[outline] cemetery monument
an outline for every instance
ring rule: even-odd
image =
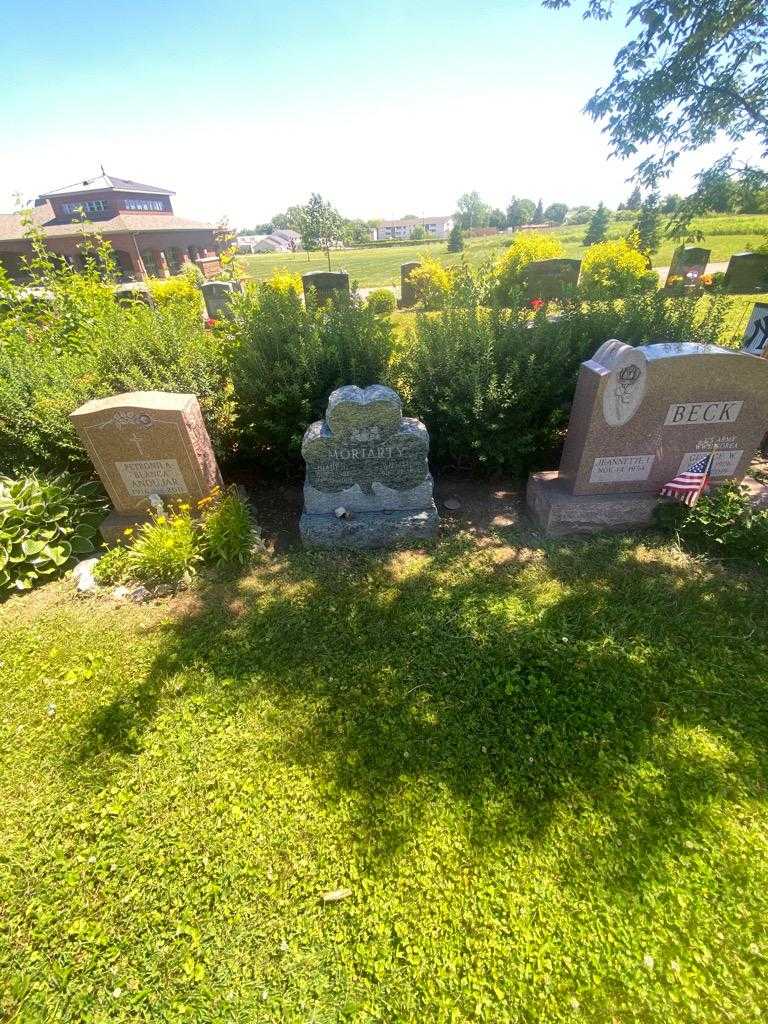
[[[768,290],[768,253],[745,252],[732,255],[730,259],[725,273],[724,286],[726,292],[739,294],[758,293]]]
[[[768,303],[755,303],[752,310],[742,341],[742,350],[768,358]]]
[[[153,391],[128,393],[90,401],[76,409],[70,417],[113,504],[113,511],[100,527],[106,541],[114,541],[125,528],[147,520],[150,508],[150,496],[193,503],[207,495],[214,486],[222,481],[196,395]]]
[[[410,308],[416,304],[416,290],[411,278],[413,271],[421,266],[420,261],[412,261],[401,264],[401,291],[400,308]]]
[[[242,291],[240,281],[207,281],[201,287],[206,308],[207,315],[210,319],[217,320],[227,315],[228,310],[232,295]]]
[[[418,419],[403,417],[401,399],[394,390],[379,384],[362,389],[356,386],[340,387],[329,396],[325,419],[311,424],[303,437],[302,452],[306,465],[303,512],[300,523],[301,536],[306,545],[324,547],[367,548],[393,546],[408,542],[420,542],[435,536],[439,521],[433,497],[433,483],[428,464],[429,437],[425,427]]]
[[[306,273],[302,277],[304,296],[306,301],[311,289],[315,290],[317,305],[324,305],[338,296],[343,295],[348,299],[350,295],[349,275],[343,271],[332,272],[326,271],[316,271]]]
[[[557,258],[531,262],[525,270],[525,295],[527,299],[556,300],[562,299],[576,292],[581,265],[581,261],[577,259]]]
[[[650,524],[662,487],[708,452],[715,452],[710,472],[713,482],[742,481],[768,427],[768,360],[747,353],[693,343],[651,344],[635,348],[613,339],[604,343],[590,360],[582,362],[559,471],[533,473],[528,481],[527,504],[533,516],[549,535],[615,530]]]
[[[674,287],[677,283],[675,279],[682,279],[683,287],[697,287],[700,278],[704,275],[711,256],[711,250],[693,246],[680,246],[674,251],[666,282],[665,288]]]

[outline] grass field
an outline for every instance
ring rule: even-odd
[[[71,597],[71,584],[57,583],[0,607],[0,823],[0,1018],[17,1024],[159,1022],[301,1024],[311,1022],[591,1024],[746,1024],[762,1019],[768,1002],[768,650],[764,641],[768,582],[690,557],[654,537],[546,545],[503,531],[487,537],[449,536],[432,551],[365,556],[288,552],[229,584],[210,584],[175,600],[139,607]],[[322,897],[339,888],[350,892],[336,903]]]
[[[449,266],[460,262],[462,256],[474,267],[491,256],[495,257],[510,243],[511,235],[466,240],[464,254],[449,254],[445,242],[377,249],[370,248],[335,251],[331,253],[332,269],[345,269],[360,287],[400,284],[400,264],[430,255]],[[711,262],[727,261],[732,254],[757,245],[768,235],[768,215],[724,215],[704,218],[693,223],[705,236],[702,245],[712,249]],[[288,269],[299,274],[314,270],[328,269],[325,254],[268,254],[240,257],[241,265],[248,276],[261,280],[268,278],[276,269]],[[561,239],[567,256],[576,258],[582,256],[585,250],[581,243],[586,226],[563,226],[549,233]],[[653,260],[656,266],[668,266],[676,243],[667,239]],[[628,232],[630,224],[614,222],[609,229],[609,237],[620,237]]]

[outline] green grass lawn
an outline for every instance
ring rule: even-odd
[[[502,235],[466,240],[464,254],[447,253],[447,242],[429,243],[422,245],[338,250],[331,253],[332,269],[346,269],[354,282],[361,286],[400,285],[400,265],[405,262],[431,256],[448,265],[455,265],[464,257],[470,265],[477,266],[490,256],[496,257],[510,242],[513,236]],[[727,261],[731,254],[759,245],[768,233],[768,215],[732,215],[704,217],[693,224],[705,234],[702,245],[712,250],[711,261],[716,262]],[[240,263],[248,277],[264,280],[277,270],[287,269],[300,274],[315,270],[328,269],[325,254],[324,253],[264,254],[240,257]],[[561,239],[567,256],[575,258],[583,256],[585,249],[581,243],[586,230],[586,225],[560,227],[549,233]],[[653,261],[656,266],[668,266],[676,243],[666,239]],[[613,222],[607,237],[622,237],[632,226],[625,222]]]
[[[54,584],[0,608],[0,818],[0,1019],[16,1022],[527,1022],[755,1022],[768,1006],[768,652],[764,638],[768,580],[690,558],[653,537],[526,546],[516,534],[447,537],[433,551],[366,556],[288,551],[229,584],[203,585],[183,598],[140,607],[70,597],[71,584]],[[338,903],[323,903],[322,894],[343,887],[352,893]]]

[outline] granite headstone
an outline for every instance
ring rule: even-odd
[[[412,272],[421,266],[420,261],[411,261],[401,265],[401,293],[400,308],[409,308],[415,305],[416,301],[416,290],[411,278]]]
[[[206,496],[214,485],[221,484],[221,477],[196,395],[152,391],[128,393],[90,401],[76,409],[70,417],[112,502],[114,511],[101,527],[106,540],[113,540],[126,526],[147,518],[150,497],[156,495],[160,498],[194,502]]]
[[[558,300],[575,294],[581,266],[581,260],[559,258],[531,262],[525,270],[525,295],[527,299]]]
[[[302,281],[305,301],[309,298],[310,291],[314,292],[315,298],[318,305],[324,305],[340,296],[344,296],[348,299],[350,295],[349,275],[343,271],[332,272],[324,271],[316,271],[303,274]]]
[[[768,253],[745,252],[732,255],[730,259],[725,273],[724,284],[725,291],[729,293],[744,294],[768,291]]]
[[[681,282],[683,287],[692,288],[697,287],[701,278],[705,273],[711,254],[711,250],[693,246],[680,246],[674,251],[665,286],[667,288],[677,287]]]
[[[429,437],[424,425],[418,419],[403,417],[401,399],[395,391],[382,385],[373,385],[364,389],[354,386],[341,387],[330,395],[324,420],[311,424],[303,437],[302,452],[306,465],[303,512],[300,528],[303,541],[311,546],[364,548],[396,545],[410,541],[421,541],[434,536],[438,525],[438,516],[433,497],[433,483],[428,464]]]
[[[201,287],[206,308],[207,315],[210,319],[217,320],[227,315],[232,295],[241,291],[241,285],[239,281],[207,281]]]
[[[749,320],[742,339],[742,350],[768,358],[768,303],[755,303],[751,312]]]
[[[122,305],[130,306],[136,303],[142,303],[154,309],[155,304],[155,300],[148,285],[141,281],[133,281],[114,286],[114,294],[117,301]]]
[[[713,346],[690,343],[652,344],[635,348],[614,340],[607,342],[581,367],[559,471],[533,474],[528,484],[528,505],[549,533],[590,532],[599,529],[619,529],[651,522],[661,487],[689,467],[706,452],[715,451],[711,472],[712,481],[742,480],[768,426],[768,361],[753,355]]]

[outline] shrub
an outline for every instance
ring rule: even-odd
[[[452,278],[451,271],[436,259],[429,257],[425,257],[419,266],[412,271],[410,276],[417,302],[421,303],[426,310],[438,310],[444,307],[451,289]]]
[[[274,271],[270,278],[266,283],[269,287],[280,293],[284,293],[292,292],[299,296],[303,295],[303,285],[301,275],[284,269]]]
[[[462,228],[460,222],[457,221],[453,226],[449,235],[447,248],[448,252],[459,252],[463,250],[464,246]]]
[[[46,478],[30,475],[18,478],[0,477],[0,597],[12,590],[28,590],[39,580],[62,572],[77,558],[93,551],[99,523],[106,513],[107,503],[97,485],[93,483],[77,483],[65,476]]]
[[[555,466],[567,423],[580,363],[591,356],[607,338],[618,338],[635,345],[659,340],[716,342],[723,328],[726,308],[722,300],[698,302],[694,299],[670,300],[659,291],[617,303],[570,304],[556,322],[549,322],[541,311],[530,321],[530,311],[451,306],[440,316],[418,315],[393,366],[393,377],[407,399],[408,411],[424,419],[431,436],[431,460],[438,466],[515,474]]]
[[[190,276],[178,275],[173,277],[162,279],[153,279],[148,282],[152,296],[159,307],[171,305],[186,305],[193,314],[202,315],[203,303],[202,294],[198,286],[190,280]]]
[[[367,306],[374,314],[381,315],[387,315],[394,311],[397,305],[395,297],[393,293],[387,289],[377,289],[368,294],[367,300]]]
[[[93,570],[94,580],[100,585],[114,585],[126,582],[129,576],[129,568],[130,556],[129,549],[122,544],[118,543],[101,554]]]
[[[281,292],[263,285],[233,298],[230,339],[241,446],[253,460],[272,468],[299,467],[302,434],[311,421],[322,417],[329,392],[344,384],[366,385],[380,381],[385,374],[393,344],[391,323],[354,299],[318,307],[311,303],[306,308],[295,291]]]
[[[524,285],[525,271],[530,263],[563,256],[564,250],[559,240],[543,234],[531,232],[519,234],[497,261],[491,272],[492,282],[492,296],[499,305],[516,305]]]
[[[710,553],[719,557],[743,560],[768,568],[768,510],[753,508],[746,489],[734,483],[726,483],[700,498],[692,509],[681,503],[666,503],[659,506],[656,513],[658,525],[676,534],[682,545],[694,551]]]
[[[599,301],[625,297],[656,289],[659,283],[656,273],[648,269],[645,257],[628,243],[626,238],[600,242],[588,248],[582,260],[580,283],[580,289],[585,298]]]
[[[78,330],[79,346],[62,349],[53,342],[51,332],[29,326],[24,337],[15,337],[0,349],[0,471],[15,472],[28,466],[56,470],[66,469],[91,470],[90,462],[69,420],[69,414],[86,400],[132,390],[162,390],[194,393],[198,396],[216,452],[221,457],[230,453],[233,443],[234,408],[224,345],[204,329],[201,316],[184,305],[171,304],[154,311],[139,303],[128,309],[112,301],[96,317],[88,319]]]

